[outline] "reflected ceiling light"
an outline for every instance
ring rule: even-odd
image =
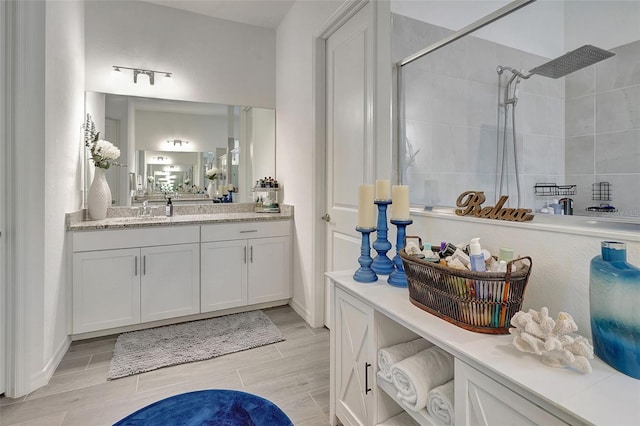
[[[182,146],[184,144],[189,144],[189,141],[187,140],[173,139],[169,139],[171,140],[167,140],[168,145],[169,144],[173,143],[174,146],[178,145]]]
[[[133,79],[134,83],[138,83],[138,75],[142,74],[148,76],[149,78],[150,85],[154,85],[155,81],[155,75],[156,73],[160,74],[164,74],[164,77],[171,78],[172,74],[171,72],[160,71],[143,69],[139,68],[135,68],[113,65],[113,72],[121,72],[122,68],[123,69],[133,70]]]

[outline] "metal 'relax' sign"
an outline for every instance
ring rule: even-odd
[[[522,222],[531,221],[534,216],[531,209],[517,208],[505,208],[503,207],[509,197],[505,195],[501,196],[499,200],[495,206],[487,206],[483,207],[482,204],[486,201],[486,197],[482,191],[466,191],[459,195],[456,201],[456,205],[460,208],[455,210],[456,215],[463,216],[472,216],[482,218]]]

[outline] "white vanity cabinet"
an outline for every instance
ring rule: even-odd
[[[330,424],[359,425],[373,426],[384,422],[404,410],[399,402],[395,402],[397,391],[383,380],[377,380],[377,350],[421,337],[451,354],[455,358],[454,379],[455,425],[528,425],[639,424],[640,409],[636,403],[640,390],[640,382],[616,371],[598,359],[590,360],[594,372],[584,375],[567,368],[552,368],[544,365],[532,354],[523,354],[512,347],[512,336],[474,333],[455,326],[412,305],[406,288],[391,287],[382,276],[377,283],[359,283],[354,280],[352,270],[327,273],[333,288],[330,364]],[[407,411],[418,424],[432,426],[439,424],[427,411]]]
[[[205,225],[201,226],[201,313],[222,309],[287,299],[291,297],[291,265],[290,232],[291,222],[286,221],[240,222]]]
[[[77,232],[73,233],[73,334],[83,333],[192,314],[199,312],[199,226],[184,226],[180,227],[153,227],[142,229]]]

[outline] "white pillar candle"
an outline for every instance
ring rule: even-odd
[[[358,220],[358,227],[363,228],[371,228],[375,227],[375,206],[373,202],[374,200],[374,190],[373,185],[367,184],[369,185],[360,185],[359,188]]]
[[[375,200],[387,200],[391,199],[391,195],[390,180],[376,180],[376,187]]]
[[[409,208],[409,200],[408,185],[394,185],[392,188],[392,219],[399,220],[406,220],[410,219]]]

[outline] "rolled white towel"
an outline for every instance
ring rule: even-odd
[[[434,346],[405,359],[393,365],[391,369],[392,379],[394,385],[398,391],[398,397],[405,406],[411,410],[418,411],[426,407],[427,401],[427,395],[429,390],[446,383],[454,378],[454,361],[452,356],[438,347]]]
[[[391,373],[391,369],[392,365],[415,354],[432,346],[432,343],[422,338],[419,338],[414,340],[389,347],[380,349],[378,352],[378,366],[382,377],[389,382],[392,382]]]
[[[403,412],[383,422],[378,424],[378,426],[415,426],[419,424],[406,412]]]
[[[454,381],[452,380],[442,385],[441,385],[429,391],[427,397],[427,410],[429,414],[444,426],[452,426],[454,423]]]

